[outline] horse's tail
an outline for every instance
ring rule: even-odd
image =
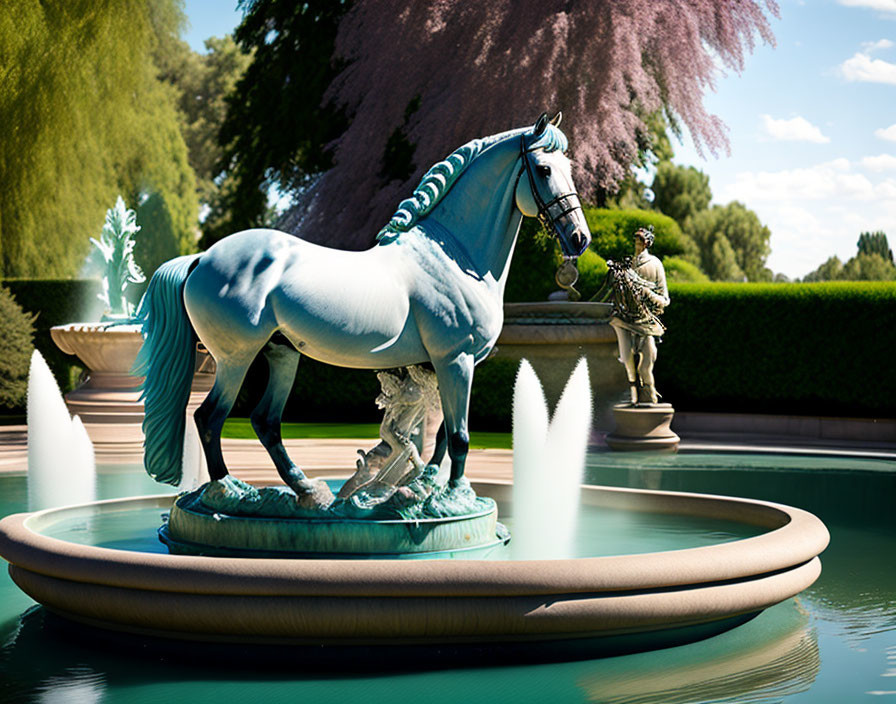
[[[145,415],[143,423],[145,442],[144,464],[148,474],[158,481],[178,486],[182,477],[182,463],[186,407],[189,399],[195,364],[195,351],[197,338],[187,314],[183,298],[185,281],[201,255],[194,254],[176,258],[165,263],[155,272],[141,301],[136,317],[142,323],[144,340],[133,368],[133,374],[146,377],[142,387]]]

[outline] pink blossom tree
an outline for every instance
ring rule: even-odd
[[[768,17],[779,13],[775,0],[541,0],[537,2],[440,0],[424,3],[401,0],[358,0],[339,24],[335,54],[348,63],[329,88],[326,97],[354,116],[349,126],[333,143],[334,167],[322,174],[286,218],[282,225],[308,239],[346,248],[366,248],[402,198],[406,197],[426,169],[465,141],[533,122],[541,111],[563,109],[577,186],[586,199],[600,189],[610,192],[626,175],[647,135],[646,116],[662,111],[688,129],[698,147],[716,155],[728,145],[722,120],[703,109],[703,96],[721,69],[740,71],[757,38],[774,43]],[[389,159],[407,159],[410,168],[395,170]]]

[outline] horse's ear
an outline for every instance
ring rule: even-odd
[[[559,127],[562,119],[562,111],[558,111],[552,119],[551,117],[550,123],[556,127]]]
[[[543,133],[546,127],[548,120],[547,112],[543,112],[539,117],[535,124],[533,131],[533,135],[537,137]]]

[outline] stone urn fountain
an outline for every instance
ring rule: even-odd
[[[105,463],[130,461],[142,455],[144,438],[142,428],[144,413],[140,387],[144,377],[131,375],[130,371],[143,341],[140,325],[115,325],[95,323],[73,323],[51,328],[51,335],[54,342],[64,353],[77,356],[86,368],[83,383],[64,396],[70,414],[79,416],[93,443],[97,460]],[[196,371],[187,412],[193,413],[213,385],[215,368],[214,359],[202,351],[197,357]]]
[[[107,211],[105,223],[99,240],[91,239],[96,248],[93,257],[103,268],[103,291],[99,297],[107,306],[101,322],[77,322],[51,328],[51,338],[64,353],[77,356],[86,369],[81,385],[64,396],[71,415],[79,416],[93,444],[97,460],[104,463],[127,462],[142,456],[144,439],[142,429],[144,409],[140,400],[142,377],[132,375],[131,370],[143,340],[140,324],[126,324],[133,314],[133,308],[125,294],[129,284],[143,282],[145,278],[133,259],[134,235],[141,229],[136,223],[136,212],[127,208],[119,195],[114,207]],[[213,385],[215,367],[213,359],[205,352],[197,356],[196,372],[188,408],[189,414],[196,409]]]
[[[497,342],[494,358],[518,361],[525,358],[530,362],[543,383],[545,394],[551,407],[556,405],[572,370],[579,358],[584,357],[592,371],[590,378],[594,403],[593,426],[594,440],[614,429],[613,406],[622,399],[628,388],[623,370],[617,361],[616,337],[609,324],[612,308],[608,303],[561,301],[504,303],[504,325]]]

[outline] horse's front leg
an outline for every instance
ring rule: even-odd
[[[437,438],[437,446],[433,457],[440,462],[446,444],[451,463],[449,486],[455,487],[462,483],[469,446],[468,418],[470,393],[474,367],[474,356],[468,353],[461,353],[455,357],[433,362],[439,385],[439,391],[444,417],[444,422]]]

